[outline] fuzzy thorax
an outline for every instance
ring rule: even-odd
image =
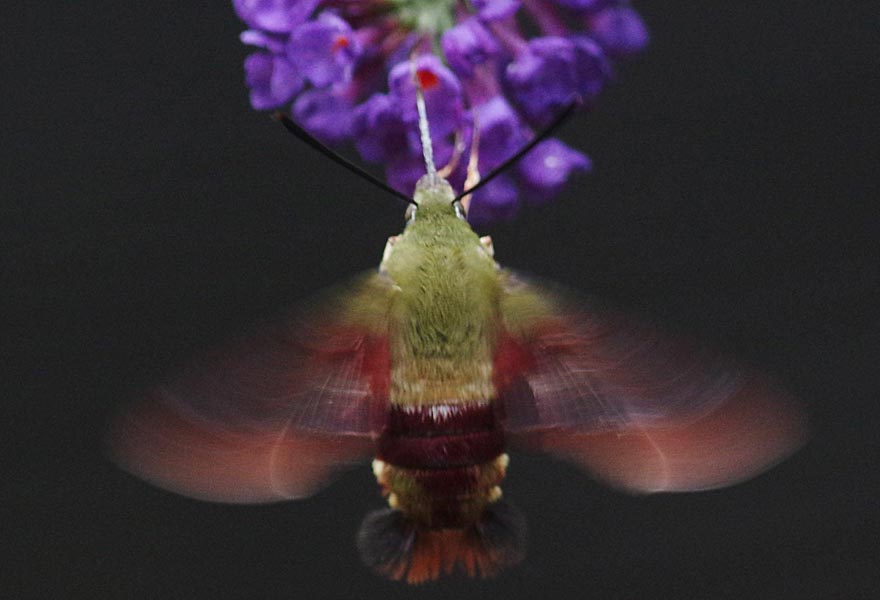
[[[454,194],[448,183],[441,178],[426,176],[419,181],[414,198],[418,205],[404,232],[388,243],[381,269],[394,283],[395,296],[390,316],[389,338],[392,363],[390,403],[401,405],[426,405],[454,402],[480,402],[496,396],[492,380],[492,360],[494,355],[500,291],[494,259],[479,238],[453,206]]]

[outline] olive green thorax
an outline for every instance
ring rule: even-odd
[[[419,181],[414,197],[417,206],[403,233],[390,241],[381,269],[394,283],[395,295],[390,314],[391,374],[391,403],[426,404],[489,401],[493,396],[492,367],[498,318],[499,281],[494,260],[453,202],[454,194],[447,181],[426,175]]]

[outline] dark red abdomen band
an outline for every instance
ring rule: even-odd
[[[477,465],[490,461],[503,452],[504,446],[503,434],[492,403],[476,404],[471,403],[424,406],[392,406],[389,412],[387,424],[378,442],[378,458],[393,465],[414,469],[439,469]]]

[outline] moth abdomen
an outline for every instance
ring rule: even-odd
[[[392,465],[414,469],[429,469],[463,467],[481,464],[492,460],[504,452],[504,437],[492,402],[476,403],[470,402],[413,406],[407,405],[392,405],[388,415],[387,424],[378,442],[378,458]]]
[[[503,452],[504,446],[503,434],[499,429],[475,432],[418,436],[399,436],[391,438],[381,437],[378,446],[378,458],[395,466],[416,469],[452,468],[479,464],[489,461]]]
[[[497,417],[493,402],[470,402],[450,401],[445,403],[421,405],[392,404],[387,419],[387,432],[391,434],[417,436],[462,433],[472,431],[478,431],[498,428]]]
[[[373,515],[365,521],[360,540],[362,549],[373,557],[367,561],[387,576],[412,582],[435,578],[442,571],[449,571],[459,564],[468,574],[490,575],[509,561],[498,558],[510,556],[509,552],[500,553],[485,543],[482,524],[490,509],[501,497],[500,485],[505,475],[508,459],[504,452],[504,437],[492,402],[452,402],[432,405],[392,405],[378,445],[378,458],[374,462],[374,472],[392,511]],[[400,543],[401,547],[387,555],[392,538]]]

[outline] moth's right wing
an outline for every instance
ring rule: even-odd
[[[803,443],[806,433],[804,414],[790,396],[761,374],[738,363],[708,345],[598,303],[573,298],[569,293],[538,285],[510,272],[502,272],[504,293],[501,304],[505,330],[495,367],[505,426],[512,441],[565,458],[612,485],[635,492],[692,491],[727,486],[755,475],[787,456]]]
[[[113,422],[109,439],[110,455],[122,468],[158,486],[191,497],[214,501],[244,503],[269,502],[306,496],[320,488],[339,467],[366,459],[373,453],[374,441],[382,426],[388,394],[389,365],[387,327],[394,290],[385,276],[372,272],[349,285],[326,293],[310,308],[231,347],[201,359],[168,385],[158,386],[128,408]]]

